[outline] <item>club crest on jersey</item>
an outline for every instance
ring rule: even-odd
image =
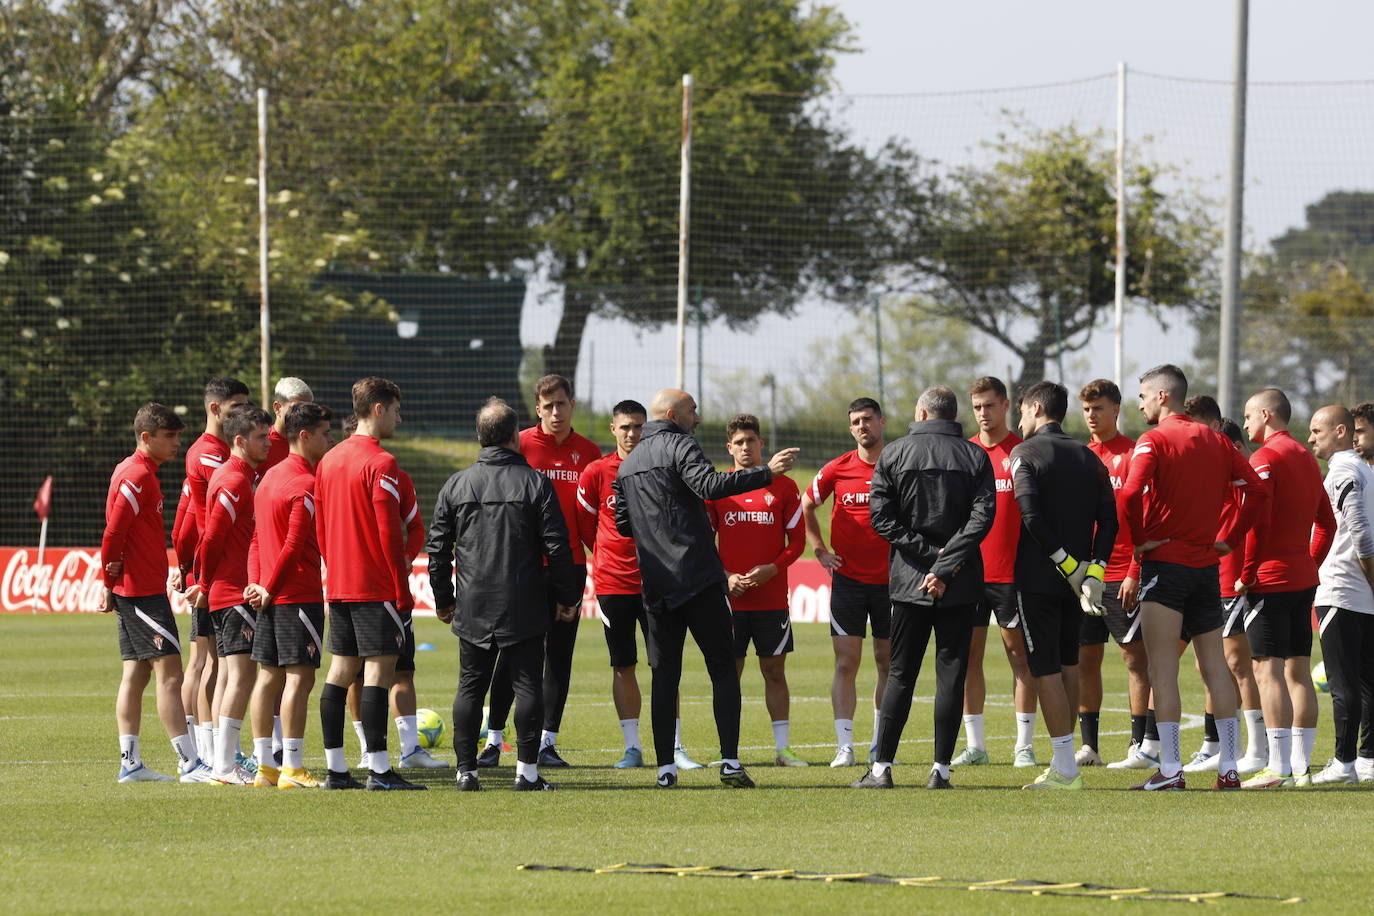
[[[1112,463],[1113,469],[1119,466],[1121,462],[1123,457],[1121,454],[1113,455]]]
[[[580,452],[574,451],[569,454],[571,454],[571,458],[574,464],[580,463]]]
[[[1001,466],[1004,471],[1009,470],[1011,465],[1010,459],[1004,457],[1001,461]]]
[[[776,497],[770,492],[765,492],[764,496],[764,500],[765,504],[770,506],[776,501]]]

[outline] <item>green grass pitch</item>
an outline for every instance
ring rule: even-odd
[[[8,827],[0,841],[0,898],[9,912],[172,910],[369,912],[481,906],[528,912],[645,911],[916,910],[999,912],[1158,908],[1160,903],[1090,901],[1020,894],[817,882],[520,872],[521,863],[596,867],[626,862],[939,876],[977,882],[1007,878],[1302,897],[1311,911],[1361,909],[1370,885],[1366,851],[1374,842],[1374,793],[1363,787],[1233,793],[1194,791],[1143,796],[1120,791],[1144,774],[1089,769],[1082,793],[1022,793],[1016,789],[1036,772],[996,765],[955,771],[956,792],[922,790],[930,759],[932,675],[924,672],[896,770],[897,792],[859,792],[844,788],[862,769],[831,770],[830,641],[822,625],[800,626],[791,660],[793,744],[814,766],[797,770],[772,767],[771,735],[755,662],[746,667],[742,756],[761,787],[752,792],[721,789],[714,769],[685,773],[676,792],[653,789],[654,770],[612,771],[620,747],[600,626],[584,619],[560,746],[575,768],[547,773],[561,791],[518,795],[508,790],[513,770],[483,771],[487,792],[461,795],[452,788],[452,770],[423,775],[431,791],[404,794],[291,792],[180,784],[116,785],[117,747],[111,710],[119,671],[113,618],[93,615],[8,616],[0,617],[0,795]],[[457,671],[456,641],[440,623],[423,618],[417,634],[439,648],[419,656],[419,700],[448,717]],[[682,695],[685,739],[703,763],[715,754],[707,680],[691,645]],[[988,736],[994,761],[1009,761],[1014,730],[1005,661],[989,652]],[[1128,740],[1123,668],[1110,650],[1102,740],[1110,757],[1119,757]],[[144,700],[144,757],[155,769],[172,770],[172,753],[155,718],[151,689]],[[1324,695],[1316,764],[1331,754],[1330,704]],[[1201,713],[1200,690],[1185,658],[1185,709]],[[323,768],[314,711],[306,743],[308,765]],[[867,740],[871,712],[861,700],[856,738]],[[1193,750],[1202,732],[1196,727],[1184,731],[1184,752]],[[1037,755],[1049,758],[1048,741],[1038,723]],[[866,663],[859,693],[870,693],[874,676]],[[350,729],[346,740],[351,760],[357,751]]]

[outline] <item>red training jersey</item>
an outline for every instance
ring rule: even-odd
[[[205,432],[188,448],[185,458],[185,477],[173,532],[173,546],[176,551],[179,565],[188,568],[195,565],[198,546],[206,525],[205,512],[209,478],[229,459],[230,447],[216,435]]]
[[[407,611],[412,608],[401,511],[400,472],[395,457],[381,448],[378,439],[357,433],[331,448],[316,468],[316,529],[322,557],[327,569],[328,600],[346,602],[396,602],[398,610]]]
[[[201,585],[209,585],[209,607],[213,611],[244,603],[244,590],[248,584],[248,557],[255,526],[255,469],[238,456],[232,456],[210,477],[207,497],[206,526],[201,540],[200,555]]]
[[[1260,479],[1267,481],[1270,494],[1268,511],[1258,517],[1246,541],[1241,578],[1257,593],[1295,591],[1317,586],[1318,568],[1334,540],[1335,520],[1317,461],[1308,450],[1286,431],[1271,433],[1249,459]]]
[[[1240,578],[1245,553],[1244,549],[1235,549],[1220,559],[1218,572],[1221,596],[1227,598],[1236,597],[1235,583]],[[1242,501],[1240,491],[1233,490],[1228,496],[1223,505],[1219,522],[1217,538],[1222,539],[1222,533],[1232,529],[1239,515]]]
[[[1016,500],[1011,469],[1011,450],[1023,441],[1017,433],[1009,432],[1000,442],[991,446],[984,445],[977,433],[969,440],[986,451],[993,468],[996,492],[996,505],[993,525],[981,544],[981,552],[984,568],[984,581],[988,583],[1007,584],[1015,582],[1015,561],[1022,529],[1020,507]]]
[[[560,445],[554,436],[544,432],[540,424],[520,432],[520,451],[530,466],[549,477],[554,486],[570,537],[570,545],[575,564],[582,565],[586,563],[585,551],[579,537],[577,492],[582,471],[601,456],[600,448],[592,441],[571,431]]]
[[[727,574],[744,574],[756,566],[772,563],[778,567],[777,575],[762,585],[730,598],[732,611],[785,609],[789,607],[788,578],[787,569],[801,554],[805,545],[804,528],[801,520],[800,491],[789,477],[778,475],[766,487],[705,503],[718,534],[718,549]]]
[[[1131,456],[1136,442],[1121,433],[1103,443],[1091,438],[1087,445],[1107,467],[1116,502],[1119,530],[1106,571],[1106,581],[1118,582],[1126,578],[1133,562],[1133,550],[1126,521],[1126,504],[1124,494],[1124,487],[1128,475]]]
[[[261,477],[254,499],[255,513],[254,535],[249,554],[249,580],[260,584],[271,594],[273,604],[299,604],[323,602],[320,555],[315,527],[314,469],[302,455],[293,454]]]
[[[424,547],[426,535],[422,514],[419,507],[417,494],[411,476],[406,472],[400,469],[399,474],[400,483],[402,523],[405,527],[405,554],[408,564],[412,563]]]
[[[267,471],[284,461],[290,453],[289,443],[285,436],[279,433],[274,424],[269,430],[269,450],[267,458],[257,467],[258,479],[261,480],[265,475]]]
[[[888,585],[890,545],[873,530],[869,506],[873,465],[868,463],[854,450],[834,459],[821,468],[807,490],[811,501],[818,506],[834,493],[836,498],[831,513],[831,550],[843,560],[838,571],[845,577],[865,584]]]
[[[1151,541],[1168,541],[1142,558],[1147,561],[1166,562],[1202,569],[1219,563],[1215,546],[1222,509],[1233,488],[1245,487],[1245,500],[1233,526],[1220,539],[1237,548],[1261,511],[1267,511],[1269,489],[1226,437],[1184,415],[1171,413],[1137,439],[1124,492],[1132,547]]]
[[[123,571],[118,578],[103,572],[104,585],[123,597],[140,597],[166,594],[169,573],[163,515],[163,499],[157,475],[157,464],[143,452],[135,452],[117,465],[112,474],[105,510],[106,522],[101,545],[101,567],[117,560],[123,560]]]
[[[641,593],[641,582],[634,540],[619,534],[614,521],[615,495],[611,487],[623,458],[615,451],[593,462],[582,472],[577,495],[579,509],[577,530],[582,544],[594,551],[592,579],[595,593],[599,595],[631,595]]]

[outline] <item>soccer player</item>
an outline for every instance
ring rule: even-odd
[[[1270,490],[1269,512],[1258,516],[1245,545],[1245,558],[1235,592],[1247,597],[1246,634],[1249,640],[1270,747],[1268,766],[1245,782],[1247,789],[1310,784],[1309,762],[1315,738],[1318,707],[1310,673],[1312,634],[1310,621],[1319,567],[1335,535],[1335,520],[1315,457],[1287,432],[1292,407],[1282,391],[1270,387],[1252,395],[1245,405],[1245,430],[1251,442],[1262,445],[1250,456],[1250,463]]]
[[[263,475],[254,497],[254,535],[249,554],[249,583],[244,595],[258,616],[251,657],[261,665],[252,701],[255,754],[260,767],[255,785],[268,783],[275,767],[269,740],[260,736],[273,732],[272,710],[281,709],[283,755],[276,784],[279,789],[312,788],[320,785],[303,763],[303,743],[309,698],[323,654],[324,608],[319,549],[315,526],[315,467],[331,446],[331,410],[311,402],[298,402],[283,410],[288,457]]]
[[[205,524],[205,508],[209,477],[228,459],[229,447],[222,435],[222,417],[235,405],[247,402],[249,390],[241,380],[219,376],[206,383],[203,396],[206,419],[205,432],[186,450],[185,477],[176,511],[172,536],[183,588],[193,585],[197,550]],[[188,667],[182,689],[183,704],[189,716],[193,715],[197,746],[202,759],[210,763],[214,757],[214,730],[217,726],[213,702],[218,673],[213,631],[207,606],[196,600],[197,588],[186,595],[192,606]]]
[[[1078,712],[1082,744],[1075,758],[1080,766],[1101,766],[1099,730],[1102,695],[1102,665],[1108,633],[1117,642],[1127,671],[1133,745],[1126,762],[1138,757],[1144,730],[1149,694],[1148,665],[1137,611],[1125,612],[1119,593],[1133,566],[1133,550],[1124,521],[1124,499],[1122,495],[1135,442],[1118,431],[1122,393],[1113,381],[1098,378],[1084,386],[1078,394],[1090,438],[1087,446],[1106,467],[1117,505],[1118,534],[1106,568],[1103,597],[1104,616],[1084,614],[1081,621]]]
[[[430,580],[440,621],[449,622],[460,641],[461,681],[453,703],[454,745],[458,753],[458,788],[463,791],[479,791],[476,757],[482,698],[491,685],[498,654],[506,657],[516,697],[515,716],[518,752],[514,789],[521,792],[555,788],[539,775],[538,744],[545,639],[550,623],[547,603],[552,593],[557,619],[576,618],[581,600],[583,575],[572,565],[569,536],[552,482],[520,457],[516,412],[503,401],[493,398],[478,412],[476,427],[481,448],[476,464],[452,476],[438,495],[428,542]]]
[[[219,731],[212,766],[219,781],[231,785],[257,784],[275,786],[277,767],[262,770],[264,759],[256,756],[256,774],[238,763],[242,722],[256,678],[252,651],[257,619],[245,597],[248,581],[248,556],[254,531],[254,491],[257,465],[266,457],[271,416],[251,403],[233,406],[224,417],[222,430],[230,447],[228,460],[211,476],[207,490],[206,523],[199,549],[201,592],[197,600],[207,603],[216,639],[216,653],[221,661],[216,696]],[[267,739],[268,764],[275,762],[270,758],[271,728],[257,738]]]
[[[1312,776],[1313,784],[1357,783],[1356,748],[1366,692],[1374,686],[1374,471],[1356,456],[1352,446],[1353,417],[1344,406],[1326,406],[1311,419],[1309,441],[1317,458],[1327,462],[1324,489],[1336,515],[1335,539],[1319,571],[1320,582],[1315,595],[1321,644],[1330,686],[1335,734],[1335,755],[1324,769]]]
[[[1141,571],[1138,598],[1161,743],[1160,769],[1136,789],[1185,789],[1179,741],[1180,698],[1178,688],[1179,637],[1184,627],[1190,633],[1201,674],[1211,696],[1219,737],[1218,789],[1236,789],[1241,784],[1235,768],[1237,745],[1236,694],[1220,643],[1222,621],[1217,559],[1239,545],[1258,514],[1267,510],[1268,488],[1236,449],[1224,437],[1183,413],[1187,392],[1186,375],[1174,365],[1163,364],[1140,376],[1139,406],[1150,428],[1137,441],[1125,488],[1128,525]],[[1232,528],[1218,537],[1218,521],[1231,487],[1245,487],[1245,498]],[[1135,606],[1135,596],[1122,595],[1126,611]]]
[[[1020,430],[1025,439],[1011,454],[1013,483],[1026,535],[1017,546],[1016,575],[1031,673],[1035,676],[1042,715],[1052,742],[1053,762],[1027,789],[1080,789],[1084,785],[1073,747],[1073,713],[1078,707],[1078,654],[1083,612],[1101,616],[1105,571],[1112,554],[1118,527],[1116,504],[1107,468],[1092,451],[1063,432],[1062,423],[1067,411],[1068,391],[1056,382],[1042,381],[1025,392],[1021,404]]]
[[[804,529],[801,523],[801,495],[795,483],[785,475],[777,475],[764,487],[706,502],[718,539],[718,549],[726,574],[732,614],[737,676],[742,677],[749,645],[752,640],[765,687],[765,702],[774,736],[776,765],[794,767],[809,765],[790,749],[790,694],[786,676],[786,656],[795,649],[790,620],[787,570],[805,549]],[[733,460],[733,474],[761,466],[764,443],[757,416],[738,413],[726,424],[727,450]]]
[[[616,441],[616,450],[591,463],[583,472],[578,486],[578,528],[583,546],[594,551],[593,585],[601,612],[603,628],[613,672],[612,695],[624,741],[624,755],[612,768],[633,768],[643,766],[643,753],[639,730],[642,701],[635,669],[637,665],[636,622],[648,641],[647,621],[634,542],[615,530],[613,482],[621,464],[639,442],[648,413],[639,402],[626,399],[614,405],[610,430]],[[701,769],[702,765],[691,759],[682,743],[680,711],[675,723],[674,760],[679,770]]]
[[[1356,761],[1356,771],[1361,782],[1374,782],[1374,684],[1363,696],[1360,744]],[[1351,409],[1354,419],[1353,439],[1356,456],[1374,467],[1374,402],[1364,402]]]
[[[355,382],[352,391],[353,411],[357,419],[357,432],[330,450],[316,468],[316,529],[324,564],[328,570],[327,591],[330,613],[328,648],[333,657],[320,698],[320,717],[328,771],[325,789],[364,788],[348,771],[342,746],[347,687],[362,665],[364,676],[362,718],[370,761],[367,790],[406,790],[426,788],[404,780],[391,769],[387,745],[388,692],[394,680],[397,661],[406,644],[407,619],[413,607],[405,550],[398,466],[394,457],[381,448],[380,440],[391,437],[401,420],[399,387],[388,380],[372,376]]]
[[[878,726],[883,693],[889,674],[891,605],[888,587],[888,544],[871,527],[869,504],[872,470],[883,450],[886,421],[879,403],[865,396],[852,401],[848,409],[849,430],[857,448],[825,464],[802,497],[802,510],[808,542],[821,566],[831,574],[830,617],[835,666],[830,692],[837,748],[831,767],[854,766],[853,722],[857,704],[856,681],[867,629],[871,623],[876,676],[869,762],[876,760]],[[826,547],[817,516],[817,508],[834,494],[831,516],[831,550]]]
[[[597,444],[575,432],[571,425],[575,402],[570,381],[558,375],[544,375],[535,384],[535,407],[540,423],[521,432],[521,451],[529,465],[549,477],[554,485],[569,533],[578,531],[577,487],[582,471],[602,454]],[[543,687],[543,731],[540,738],[539,765],[547,767],[569,766],[557,751],[556,741],[569,690],[573,655],[580,615],[570,620],[552,620],[547,638]],[[504,726],[513,698],[507,666],[498,660],[490,698],[488,743],[479,757],[479,766],[497,766],[502,743]],[[573,560],[585,583],[586,557],[581,540],[574,535],[571,545]],[[551,619],[556,603],[551,596],[548,603]]]
[[[272,412],[275,419],[269,434],[270,446],[268,458],[259,466],[258,470],[260,479],[271,468],[285,460],[290,451],[290,443],[286,428],[286,414],[289,407],[294,403],[314,401],[313,392],[303,380],[293,377],[283,377],[276,383],[272,405]]]
[[[1037,700],[1036,685],[1029,668],[1020,607],[1016,594],[1014,568],[1022,528],[1020,511],[1013,489],[1010,454],[1023,439],[1008,427],[1007,418],[1011,405],[1003,381],[991,376],[978,379],[970,388],[971,406],[980,431],[969,439],[987,452],[993,470],[997,492],[997,507],[992,529],[981,544],[984,577],[983,600],[975,619],[963,703],[963,719],[968,745],[953,759],[952,766],[984,765],[990,762],[985,740],[984,713],[986,694],[983,660],[990,622],[995,618],[1012,673],[1017,735],[1013,755],[1013,767],[1035,767],[1033,742]]]
[[[183,673],[178,628],[167,596],[168,570],[162,494],[157,475],[158,467],[175,457],[184,423],[172,409],[152,402],[138,410],[133,425],[137,443],[135,452],[115,467],[108,492],[100,556],[106,592],[102,611],[116,613],[123,666],[116,707],[120,747],[119,783],[172,780],[144,765],[140,744],[142,697],[151,676],[156,676],[157,711],[179,761],[179,777],[181,782],[209,782],[214,781],[188,732],[181,691]]]
[[[726,580],[704,501],[759,488],[792,468],[798,450],[789,448],[774,455],[767,466],[729,473],[716,472],[691,433],[700,423],[695,400],[685,391],[664,388],[649,405],[653,419],[644,428],[641,441],[620,466],[614,485],[616,529],[624,536],[634,538],[647,608],[650,662],[653,672],[651,708],[659,788],[673,788],[677,783],[673,724],[676,714],[685,634],[690,631],[704,657],[714,696],[713,708],[721,747],[721,783],[729,788],[751,788],[755,785],[737,758],[741,700],[739,678],[733,658],[733,634]]]
[[[993,473],[985,451],[963,439],[954,392],[943,386],[926,389],[918,400],[908,435],[886,446],[874,469],[870,497],[871,522],[875,530],[891,545],[892,653],[889,682],[885,689],[879,730],[877,759],[852,788],[892,789],[891,769],[911,707],[916,681],[932,631],[936,642],[935,746],[934,763],[926,785],[928,789],[951,789],[949,766],[957,737],[973,618],[982,590],[982,562],[978,545],[991,527],[996,504]]]

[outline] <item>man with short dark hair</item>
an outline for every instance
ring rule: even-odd
[[[283,410],[284,436],[289,445],[288,457],[263,475],[254,495],[254,534],[249,556],[249,582],[244,595],[258,616],[252,656],[260,667],[252,704],[255,737],[272,732],[272,711],[280,707],[282,722],[282,760],[276,784],[279,789],[316,788],[319,784],[303,762],[303,744],[309,697],[323,656],[324,608],[320,555],[315,527],[315,468],[330,446],[332,412],[322,405],[301,401]],[[265,767],[259,759],[259,776]]]
[[[327,593],[330,615],[328,648],[333,656],[319,704],[328,775],[324,784],[326,789],[360,789],[365,787],[349,774],[343,751],[343,729],[347,690],[361,664],[364,676],[361,711],[370,762],[366,789],[379,791],[425,789],[398,776],[391,768],[387,745],[388,693],[394,679],[396,663],[406,644],[407,620],[413,607],[405,550],[399,474],[396,458],[381,448],[380,440],[391,437],[401,421],[401,396],[398,386],[386,379],[371,376],[355,383],[352,390],[353,412],[357,419],[357,433],[331,449],[316,468],[316,528],[323,561],[328,571]]]
[[[181,693],[182,664],[178,629],[167,595],[168,569],[162,495],[156,469],[176,456],[184,423],[172,409],[152,402],[137,411],[133,426],[137,443],[134,453],[116,466],[111,478],[105,509],[105,524],[100,553],[105,589],[104,612],[116,614],[123,667],[116,708],[120,747],[119,783],[172,780],[144,765],[140,744],[142,696],[150,677],[155,675],[158,714],[179,760],[179,777],[182,782],[214,782],[189,733]]]
[[[716,472],[691,433],[700,423],[695,400],[685,391],[667,388],[658,392],[649,407],[653,419],[644,428],[642,440],[621,465],[614,483],[616,527],[623,536],[634,538],[648,611],[650,664],[653,669],[651,708],[659,787],[670,788],[677,784],[673,723],[675,719],[685,637],[689,630],[703,653],[712,683],[715,719],[721,746],[721,783],[728,787],[751,788],[755,785],[737,758],[741,700],[733,648],[733,631],[724,569],[714,544],[714,534],[704,502],[764,486],[794,465],[797,448],[776,453],[766,466],[733,473]]]
[[[877,759],[853,788],[892,789],[891,769],[910,710],[916,682],[932,631],[936,642],[935,744],[934,763],[926,785],[931,789],[950,789],[949,768],[958,734],[973,617],[981,597],[983,572],[979,545],[993,523],[996,503],[994,476],[985,450],[962,438],[954,392],[943,386],[926,389],[918,400],[908,435],[887,445],[874,468],[870,504],[872,527],[891,545],[892,651],[890,673],[882,704]]]
[[[706,502],[717,535],[720,557],[726,571],[732,614],[737,675],[742,677],[749,645],[752,641],[765,686],[765,705],[770,717],[775,746],[775,762],[780,766],[808,766],[790,747],[790,697],[785,668],[786,656],[794,649],[786,571],[804,550],[804,532],[801,523],[800,493],[794,482],[784,475],[775,475],[767,486]],[[726,424],[727,450],[733,461],[732,474],[761,466],[765,443],[757,416],[739,413]]]
[[[849,431],[857,447],[823,466],[802,497],[802,509],[807,539],[820,565],[831,574],[830,621],[835,664],[830,693],[837,745],[831,767],[854,766],[854,717],[857,703],[856,680],[867,628],[871,624],[876,675],[869,763],[875,759],[880,710],[889,671],[891,605],[888,587],[888,544],[873,530],[869,510],[872,470],[883,450],[886,421],[878,401],[860,396],[848,406]],[[830,530],[832,550],[827,548],[815,510],[834,494]]]
[[[267,456],[270,415],[252,404],[238,404],[224,415],[222,430],[230,447],[228,459],[209,479],[205,514],[206,524],[199,549],[202,592],[196,600],[208,603],[220,668],[216,690],[219,728],[212,767],[219,782],[230,785],[276,785],[277,769],[270,750],[271,728],[257,738],[266,740],[266,747],[256,747],[254,772],[238,763],[242,723],[255,680],[255,664],[251,653],[258,620],[244,596],[248,581],[248,556],[254,529],[254,493],[257,466]]]
[[[576,537],[578,513],[577,488],[583,470],[602,455],[598,445],[573,431],[572,418],[576,403],[569,379],[552,374],[539,378],[534,386],[535,407],[540,423],[521,432],[521,453],[531,467],[547,476],[553,484],[569,532],[574,534],[570,546],[574,565],[586,583],[586,556],[581,541]],[[543,729],[540,740],[539,764],[546,767],[565,767],[569,765],[558,752],[556,742],[570,686],[571,670],[580,614],[569,620],[557,619],[553,596],[548,599],[550,622],[547,638],[543,682]],[[485,768],[498,765],[505,723],[513,697],[505,664],[499,660],[494,674],[490,700],[488,741],[477,763]]]
[[[1219,430],[1223,419],[1220,408],[1215,399],[1208,395],[1195,395],[1188,398],[1184,405],[1184,410],[1187,415],[1215,430]]]
[[[1073,745],[1073,716],[1078,704],[1078,656],[1082,613],[1101,616],[1105,574],[1118,529],[1116,502],[1106,466],[1091,450],[1065,433],[1061,426],[1067,412],[1068,392],[1062,385],[1045,380],[1029,388],[1022,397],[1020,428],[1025,441],[1012,450],[1012,475],[1025,533],[1017,549],[1016,577],[1031,672],[1036,678],[1042,716],[1050,736],[1053,756],[1051,764],[1027,789],[1082,789],[1083,783]]]
[[[1310,784],[1309,761],[1315,738],[1318,708],[1310,671],[1312,635],[1310,620],[1319,567],[1334,538],[1336,524],[1316,460],[1287,430],[1292,408],[1281,390],[1269,387],[1251,396],[1244,408],[1245,429],[1251,442],[1262,445],[1249,458],[1258,476],[1269,485],[1268,511],[1258,517],[1245,545],[1245,558],[1235,592],[1247,597],[1246,634],[1249,640],[1269,742],[1269,766],[1244,783],[1248,789]]]
[[[521,455],[515,411],[502,400],[493,398],[478,412],[476,426],[480,450],[476,464],[451,476],[438,495],[427,544],[430,580],[440,621],[449,622],[460,641],[460,681],[453,705],[454,745],[458,755],[458,788],[466,792],[481,789],[477,771],[477,736],[484,696],[491,685],[498,656],[505,656],[514,692],[518,750],[514,788],[518,791],[548,790],[554,787],[539,775],[538,729],[543,716],[541,679],[549,620],[547,604],[552,593],[558,620],[574,618],[581,600],[581,577],[572,562],[568,532],[553,485],[547,476],[531,468]]]

